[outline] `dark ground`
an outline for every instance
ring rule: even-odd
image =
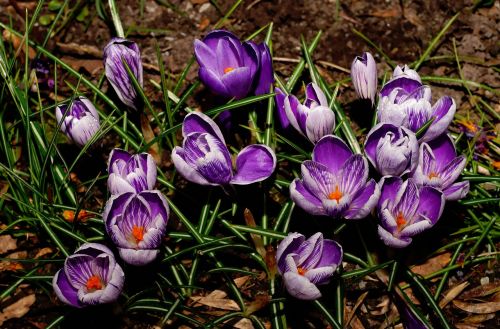
[[[368,50],[374,54],[379,66],[379,77],[390,68],[379,54],[354,33],[353,28],[361,31],[375,44],[380,46],[395,63],[411,63],[419,57],[448,20],[459,11],[461,15],[440,41],[432,55],[439,58],[423,65],[420,74],[435,76],[460,76],[454,59],[453,42],[461,59],[463,78],[498,89],[500,85],[500,44],[498,38],[500,30],[500,6],[497,0],[492,7],[472,10],[473,1],[355,1],[342,1],[337,8],[335,0],[284,1],[245,1],[222,26],[243,38],[270,22],[274,22],[273,39],[274,68],[283,79],[287,78],[301,55],[300,36],[310,41],[320,29],[324,32],[313,57],[323,69],[321,73],[332,83],[349,76],[346,72],[354,56]],[[159,81],[155,45],[157,41],[167,67],[175,81],[191,57],[193,40],[204,36],[232,5],[233,1],[218,1],[221,13],[206,0],[146,1],[142,16],[137,1],[118,1],[122,21],[129,38],[139,43],[146,71],[145,90],[154,103],[161,103],[161,96],[152,86],[148,79]],[[100,52],[112,36],[114,29],[98,16],[92,2],[89,6],[89,15],[82,23],[72,19],[48,44],[47,48],[97,84],[103,70]],[[7,328],[43,328],[62,311],[62,307],[54,308],[53,302],[43,292],[37,295],[37,302],[25,317],[5,323]],[[435,99],[446,93],[456,100],[459,117],[478,119],[474,109],[474,97],[470,97],[461,86],[439,85],[433,89]],[[24,7],[33,8],[34,1],[19,2],[0,0],[0,21],[7,22],[11,18],[22,32]],[[376,296],[367,298],[372,309],[365,310],[366,318],[360,320],[366,328],[378,328],[391,310],[384,308],[385,299]],[[370,281],[365,288],[356,283],[348,287],[347,306],[351,308],[363,291],[381,289]],[[347,82],[340,92],[338,100],[346,105],[348,112],[356,113],[353,91]],[[213,98],[201,88],[188,102],[189,106],[206,108]],[[499,98],[484,89],[473,89],[473,94],[481,97],[493,107],[496,112],[500,111]],[[121,319],[119,327],[140,328],[149,327],[141,317]],[[118,309],[106,308],[93,313],[89,310],[75,318],[74,326],[85,317],[99,317],[99,312],[120,314]],[[477,268],[468,273],[471,287],[478,285],[485,268]],[[468,314],[454,308],[448,308],[446,314],[456,324]],[[46,34],[47,28],[39,25],[35,28],[34,39],[41,43]],[[498,319],[483,323],[483,328],[499,328]],[[110,323],[99,323],[95,327],[117,326],[115,318],[109,318]],[[194,66],[188,74],[189,83],[196,79],[196,70]],[[489,128],[498,131],[500,127],[497,121]],[[299,319],[292,315],[288,321],[293,327],[294,321]],[[478,324],[460,328],[479,328]],[[65,84],[59,84],[63,94]],[[164,163],[166,169],[170,168],[170,163]],[[315,327],[321,327],[319,320]]]

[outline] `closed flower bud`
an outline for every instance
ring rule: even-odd
[[[361,56],[357,56],[354,60],[351,66],[351,76],[355,90],[359,98],[371,100],[372,105],[373,105],[377,91],[377,72],[376,63],[372,55],[368,52],[364,52]]]
[[[105,73],[108,80],[112,86],[120,100],[129,107],[136,110],[140,110],[142,105],[142,101],[136,91],[123,62],[125,61],[142,88],[143,84],[143,70],[139,48],[137,44],[126,39],[120,38],[113,38],[104,49],[104,59]]]
[[[56,118],[62,132],[68,136],[72,141],[80,146],[83,146],[96,134],[100,127],[99,117],[96,109],[92,103],[86,97],[77,97],[69,106],[69,110],[67,104],[57,106],[56,111]]]

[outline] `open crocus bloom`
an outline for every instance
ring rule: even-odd
[[[380,181],[381,193],[378,205],[378,210],[380,219],[380,223],[378,227],[378,233],[383,242],[388,246],[396,248],[403,248],[409,245],[413,241],[411,237],[420,233],[436,224],[443,211],[445,203],[445,198],[442,192],[432,187],[426,186],[419,188],[413,179],[409,179],[404,182],[400,177],[386,176]]]
[[[220,129],[210,117],[198,112],[192,112],[185,117],[182,130],[184,138],[183,147],[175,147],[172,153],[172,159],[177,170],[183,177],[192,182],[202,185],[226,185],[230,184],[245,185],[264,180],[272,174],[276,165],[276,157],[273,151],[267,146],[258,144],[248,146],[241,150],[236,159],[236,172],[233,173],[231,157]]]
[[[111,84],[117,95],[122,102],[129,107],[136,110],[140,110],[142,102],[137,93],[123,62],[125,61],[141,87],[143,86],[143,70],[140,52],[138,45],[134,42],[123,38],[113,38],[104,49],[104,62],[106,77]]]
[[[351,76],[354,87],[357,94],[359,98],[371,100],[372,106],[374,102],[377,90],[377,72],[376,63],[372,55],[368,52],[364,52],[361,56],[356,56],[351,66]]]
[[[108,180],[108,188],[111,194],[117,194],[125,192],[131,192],[135,193],[147,190],[152,190],[156,182],[157,172],[156,165],[151,155],[147,153],[144,153],[132,155],[121,149],[116,148],[111,151],[108,162],[108,171],[109,175]]]
[[[84,146],[98,131],[100,127],[99,117],[96,109],[90,100],[84,97],[79,97],[74,99],[70,105],[64,104],[57,106],[55,113],[56,115],[57,122],[61,124],[60,128],[63,133],[75,143],[80,146]]]
[[[62,302],[75,307],[83,307],[89,305],[93,305],[113,302],[118,298],[122,290],[125,278],[123,270],[116,262],[111,250],[101,244],[93,243],[85,243],[76,250],[74,254],[70,256],[65,260],[63,269],[59,270],[55,275],[53,279],[53,287],[57,296]]]
[[[278,90],[276,98],[278,109],[278,113],[281,117],[283,111],[286,116],[288,122],[301,134],[307,138],[313,143],[315,143],[324,136],[332,133],[335,127],[335,116],[332,110],[328,107],[328,103],[326,98],[319,86],[313,83],[309,83],[306,87],[306,99],[302,105],[294,95],[288,95],[282,98],[283,91]],[[279,120],[284,123],[283,119]]]
[[[290,233],[282,240],[277,249],[276,258],[279,272],[283,277],[286,288],[290,295],[303,300],[314,300],[320,298],[321,294],[316,285],[327,284],[337,269],[342,260],[343,254],[342,248],[337,242],[328,239],[324,239],[321,232],[315,234],[306,240],[302,234],[296,233]]]
[[[380,100],[378,108],[378,121],[384,123],[391,123],[398,126],[404,126],[414,132],[416,132],[429,121],[433,120],[432,122],[420,139],[421,142],[429,141],[443,134],[447,129],[456,111],[456,106],[454,100],[448,96],[443,96],[433,105],[431,105],[431,87],[421,84],[420,78],[416,72],[405,67],[404,69],[397,67],[394,72],[393,79],[386,83],[380,92]]]
[[[418,156],[418,142],[414,133],[406,128],[385,123],[381,123],[373,127],[368,134],[365,144],[365,152],[368,159],[381,175],[388,175],[399,176],[409,172],[416,167]]]
[[[422,143],[420,147],[419,163],[412,175],[418,185],[425,185],[435,187],[443,192],[447,200],[458,200],[466,196],[469,190],[469,181],[455,182],[466,165],[466,160],[465,156],[461,155],[457,157],[455,147],[451,139],[448,135],[445,134],[427,143]]]
[[[124,261],[132,265],[140,266],[145,265],[153,261],[157,256],[162,239],[165,234],[169,213],[169,208],[165,197],[157,190],[143,191],[137,194],[131,192],[127,192],[117,195],[113,195],[106,204],[103,216],[106,230],[111,239],[117,246],[121,257]]]
[[[322,138],[315,146],[313,150],[312,160],[304,161],[301,167],[302,179],[295,179],[290,186],[290,194],[293,201],[307,212],[314,215],[324,215],[332,217],[343,217],[347,219],[359,219],[367,216],[376,204],[380,193],[379,187],[373,179],[368,181],[368,162],[365,157],[359,154],[354,155],[345,143],[339,138],[331,134]]]
[[[229,32],[224,30],[213,30],[202,40],[195,40],[194,45],[194,50],[197,61],[200,66],[199,73],[200,80],[210,89],[215,93],[224,97],[240,99],[246,96],[252,91],[256,94],[268,93],[273,80],[272,60],[268,47],[264,44],[256,44],[252,42],[248,42],[242,43],[236,36]]]

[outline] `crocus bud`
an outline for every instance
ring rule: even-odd
[[[257,95],[266,94],[270,92],[270,88],[274,80],[272,62],[272,57],[270,51],[268,47],[265,43],[256,44],[250,41],[243,44],[246,46],[250,46],[254,51],[257,56],[258,64],[258,69],[254,78],[253,94]]]
[[[71,104],[68,110],[68,104],[63,104],[56,107],[56,118],[62,132],[68,136],[72,141],[80,146],[83,146],[96,134],[100,127],[99,117],[96,109],[89,99],[83,97],[77,97]]]
[[[169,208],[165,197],[157,190],[144,191],[137,194],[130,192],[114,195],[107,201],[103,215],[103,219],[107,233],[118,248],[120,256],[126,263],[133,265],[140,266],[145,265],[151,262],[157,257],[162,239],[166,232],[166,228],[169,215]]]
[[[157,172],[156,165],[152,156],[148,153],[144,153],[132,155],[121,149],[115,149],[111,151],[108,162],[108,188],[111,194],[117,194],[127,192],[137,193],[146,190],[152,190],[156,182]]]
[[[293,297],[304,300],[314,300],[321,297],[321,293],[316,286],[328,283],[342,261],[343,253],[342,247],[336,242],[328,239],[324,239],[322,233],[317,233],[306,240],[302,234],[296,233],[290,233],[281,242],[278,246],[276,256],[276,261],[279,272],[283,277],[286,289]]]
[[[384,176],[386,175],[399,176],[409,172],[416,167],[418,159],[418,142],[415,134],[406,128],[388,124],[381,123],[373,127],[368,134],[365,144],[365,152],[368,159],[379,173]]]
[[[122,290],[125,278],[122,268],[117,264],[114,256],[110,249],[101,244],[95,243],[85,243],[70,256],[65,260],[63,268],[56,273],[53,279],[53,288],[58,298],[63,302],[71,306],[80,308],[85,306],[108,303],[115,301],[119,296]]]
[[[140,110],[142,105],[142,101],[138,95],[127,71],[123,63],[124,60],[139,83],[142,88],[143,84],[143,70],[139,48],[137,44],[126,39],[120,38],[113,38],[104,49],[104,63],[106,76],[121,101],[129,107],[136,110]]]
[[[351,66],[351,76],[355,90],[359,98],[371,100],[372,104],[373,105],[377,91],[377,72],[376,63],[372,55],[368,52],[364,52],[361,56],[356,56]]]

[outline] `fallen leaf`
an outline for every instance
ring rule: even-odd
[[[4,308],[0,314],[0,326],[6,321],[13,318],[20,318],[26,314],[34,303],[36,301],[35,294],[31,294],[20,299],[14,303]]]
[[[210,24],[210,19],[207,17],[202,17],[198,25],[198,29],[201,31],[205,30]]]
[[[98,72],[103,69],[103,64],[102,60],[94,59],[79,59],[67,56],[63,56],[60,60],[72,67],[74,70],[79,71],[83,69],[92,75],[97,75]]]
[[[245,284],[250,278],[251,276],[249,275],[245,275],[247,276],[244,276],[236,278],[233,280],[236,286],[239,288]]]
[[[491,283],[484,285],[480,285],[465,292],[461,295],[461,299],[463,300],[474,299],[474,298],[483,297],[497,292],[500,291],[500,285],[496,282],[491,282]]]
[[[424,263],[420,265],[417,265],[411,268],[411,271],[416,274],[418,274],[422,276],[426,276],[439,270],[443,269],[450,261],[451,257],[451,253],[448,252],[441,254],[429,259]]]
[[[208,296],[202,297],[192,296],[191,299],[200,304],[211,307],[224,310],[236,311],[240,311],[241,310],[238,304],[233,300],[226,298],[212,298]]]
[[[395,6],[388,9],[384,9],[376,10],[370,13],[369,16],[377,17],[382,18],[387,18],[396,17],[400,15],[400,9],[399,11],[398,7]]]
[[[23,39],[7,30],[4,30],[2,34],[4,39],[5,40],[11,43],[16,50],[16,57],[19,51],[23,51],[24,53],[25,47],[24,41]],[[28,46],[28,55],[29,59],[34,59],[36,55],[36,51],[31,47]]]
[[[247,318],[242,318],[241,320],[236,323],[235,323],[233,327],[239,329],[254,329],[254,327],[251,320]]]
[[[101,59],[103,54],[102,50],[96,47],[97,46],[87,45],[83,45],[75,43],[63,43],[57,42],[56,44],[57,46],[62,52],[67,53],[74,55],[90,55],[97,58]]]
[[[18,251],[5,256],[8,260],[4,260],[0,261],[0,272],[5,271],[16,271],[20,270],[24,268],[22,264],[13,260],[20,259],[24,259],[28,256],[26,251]]]
[[[453,303],[456,307],[464,311],[471,313],[481,314],[492,313],[499,311],[500,311],[500,302],[496,302],[474,303],[468,303],[457,300],[454,300]]]
[[[486,321],[493,319],[495,317],[495,313],[490,313],[486,314],[482,314],[472,315],[467,317],[462,320],[462,323],[469,324],[479,324]]]
[[[50,254],[54,252],[53,249],[52,249],[48,247],[43,247],[45,248],[40,249],[34,257],[36,259],[37,259],[44,256],[48,254]]]
[[[140,119],[141,123],[141,128],[144,138],[145,142],[148,143],[154,140],[155,136],[155,135],[152,129],[149,121],[147,117],[144,113],[141,113]],[[157,141],[149,147],[149,152],[155,161],[156,165],[161,163],[161,152]]]
[[[347,316],[345,316],[345,324],[346,328],[351,322],[359,306],[363,303],[369,292],[367,291],[365,292],[359,296],[353,308],[348,312]]]
[[[3,235],[1,236],[0,237],[0,254],[3,254],[11,250],[13,250],[17,248],[17,239],[12,238],[12,236],[8,235]]]
[[[250,235],[253,241],[255,247],[258,253],[264,258],[266,257],[266,249],[265,249],[261,235],[252,233],[250,233]],[[252,213],[248,208],[245,208],[244,213],[244,218],[247,226],[254,228],[256,227],[256,223]]]
[[[450,289],[445,293],[445,297],[439,302],[439,306],[440,308],[444,308],[447,304],[456,298],[469,284],[468,282],[463,282],[463,283],[456,286]]]
[[[457,329],[475,329],[479,328],[479,325],[478,324],[474,325],[467,324],[461,323],[455,325]]]

